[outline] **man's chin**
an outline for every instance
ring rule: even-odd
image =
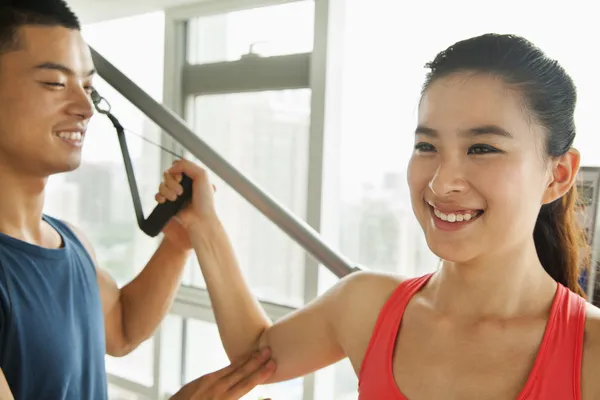
[[[54,164],[56,165],[52,166],[50,171],[48,171],[48,175],[55,175],[74,171],[80,167],[81,163],[81,157],[73,157],[65,162]]]

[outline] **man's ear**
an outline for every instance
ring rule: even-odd
[[[559,157],[554,158],[551,163],[550,180],[543,197],[543,204],[547,204],[553,202],[567,193],[571,188],[575,184],[580,165],[580,152],[572,147],[567,153]]]

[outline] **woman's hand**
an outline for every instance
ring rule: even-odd
[[[175,201],[183,192],[183,188],[180,183],[182,179],[182,174],[187,175],[192,181],[192,195],[190,203],[184,206],[174,218],[172,218],[163,230],[165,237],[175,244],[187,250],[191,248],[191,245],[188,234],[190,229],[205,223],[209,220],[216,219],[216,213],[214,205],[214,198],[215,186],[211,184],[206,170],[198,165],[188,160],[183,159],[175,162],[163,175],[163,180],[160,185],[155,198],[158,203],[163,203],[167,201]]]

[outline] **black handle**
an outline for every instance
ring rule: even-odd
[[[92,93],[92,99],[98,112],[105,115],[112,123],[116,130],[122,154],[125,168],[132,197],[134,209],[139,228],[146,234],[151,237],[157,236],[164,228],[171,218],[177,214],[186,203],[188,203],[192,196],[192,180],[183,173],[181,184],[183,187],[183,193],[174,201],[170,201],[157,205],[148,218],[144,218],[140,197],[135,177],[134,171],[125,136],[124,129],[118,120],[110,111],[110,105],[94,90]],[[101,106],[103,101],[107,103],[106,106]]]
[[[192,180],[184,174],[181,182],[180,182],[183,187],[183,194],[179,196],[175,201],[170,201],[168,200],[164,203],[157,205],[150,215],[140,224],[141,230],[149,236],[154,237],[158,235],[164,228],[171,218],[179,212],[184,205],[188,203],[192,196]]]

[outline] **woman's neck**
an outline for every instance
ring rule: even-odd
[[[435,310],[449,316],[453,315],[470,319],[493,318],[508,318],[536,314],[548,309],[552,302],[557,286],[556,282],[545,272],[538,258],[533,240],[519,249],[511,249],[500,255],[494,254],[464,263],[443,262],[440,270],[431,279],[422,294]]]

